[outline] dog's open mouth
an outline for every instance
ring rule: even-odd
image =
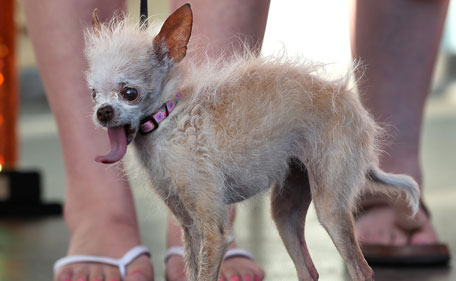
[[[135,132],[135,128],[132,128],[130,124],[126,124],[126,125],[108,128],[108,134],[111,146],[111,151],[107,154],[103,156],[96,156],[95,161],[106,164],[111,164],[116,162],[122,159],[126,153],[127,149],[127,145],[133,140]]]

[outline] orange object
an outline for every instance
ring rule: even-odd
[[[17,135],[16,128],[18,109],[18,81],[15,57],[15,34],[16,32],[14,18],[14,0],[2,0],[0,3],[0,121],[0,171],[5,168],[10,169],[16,168],[18,155],[17,150]]]

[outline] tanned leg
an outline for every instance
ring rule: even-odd
[[[139,235],[132,195],[126,178],[123,174],[121,166],[108,167],[95,162],[94,157],[108,150],[109,144],[106,133],[102,130],[95,130],[91,117],[92,104],[90,98],[90,92],[86,85],[84,74],[87,66],[83,53],[84,47],[83,30],[90,25],[92,12],[96,6],[99,10],[100,17],[105,20],[110,18],[115,10],[122,10],[126,4],[122,0],[80,1],[67,1],[53,0],[45,1],[23,0],[30,35],[33,42],[38,64],[52,110],[56,118],[62,147],[66,172],[67,188],[65,207],[65,219],[71,234],[68,254],[96,255],[119,258],[132,247],[141,244]],[[79,263],[64,267],[55,275],[55,280],[120,280],[120,275],[117,268],[100,264]],[[152,266],[148,257],[142,255],[129,266],[127,280],[153,280]]]
[[[364,74],[359,73],[361,95],[364,103],[377,121],[385,125],[391,134],[391,144],[385,147],[381,160],[381,168],[388,172],[409,174],[421,185],[422,181],[419,150],[424,105],[430,88],[431,79],[448,4],[448,0],[421,1],[417,0],[359,0],[355,0],[352,29],[352,49],[353,57],[361,60],[365,68]],[[411,243],[422,244],[433,243],[437,241],[436,233],[429,219],[421,208],[417,216],[421,229],[410,237],[405,231],[404,218],[390,206],[379,206],[364,213],[357,221],[356,226],[357,232],[362,242],[396,245],[405,244],[409,238]],[[396,226],[398,221],[402,222],[400,227]]]
[[[222,280],[228,281],[235,277],[239,278],[239,280],[247,281],[262,280],[264,277],[264,272],[254,261],[241,257],[233,257],[223,262],[221,269],[220,278]],[[172,256],[167,260],[166,273],[166,280],[170,281],[177,280],[183,280],[186,276],[184,259],[179,256]],[[167,235],[167,247],[181,246],[183,245],[182,238],[182,231],[180,227],[173,217],[169,214],[168,218]],[[230,209],[230,225],[232,227],[235,216],[235,208],[233,205]],[[230,245],[230,249],[236,248],[237,246],[236,242],[234,242]]]
[[[243,49],[245,44],[252,49],[259,49],[262,45],[266,24],[270,0],[235,0],[223,1],[197,0],[191,2],[194,15],[194,23],[192,35],[190,42],[189,51],[190,55],[203,56],[207,54],[210,57],[216,58],[223,54],[227,56]],[[174,10],[187,1],[184,0],[171,0],[171,9]]]
[[[233,52],[240,51],[244,48],[244,42],[250,47],[259,50],[263,40],[269,6],[269,0],[241,0],[219,1],[197,0],[191,2],[194,15],[194,26],[188,50],[189,56],[198,59],[207,55],[210,57],[217,57],[221,55],[230,56]],[[227,281],[236,276],[241,280],[245,281],[262,280],[264,277],[264,272],[254,261],[241,257],[233,257],[222,264],[220,277]],[[183,275],[184,269],[183,259],[177,256],[170,258],[167,264],[167,277],[169,281],[180,280],[178,277]],[[168,221],[168,247],[183,244],[180,240],[181,232],[178,226],[170,219]],[[176,0],[171,0],[171,10],[175,10],[188,1]],[[231,248],[236,247],[236,243],[232,243]],[[258,278],[253,279],[252,276]]]

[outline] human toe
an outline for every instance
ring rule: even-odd
[[[185,269],[185,263],[183,257],[174,255],[175,256],[170,256],[166,263],[165,278],[168,281],[182,281],[186,280]]]
[[[118,268],[114,267],[105,267],[104,270],[105,281],[121,281],[122,279],[119,271]]]
[[[392,246],[396,246],[405,245],[407,244],[408,238],[407,234],[403,231],[397,228],[394,228],[391,230],[389,242],[385,243]]]
[[[239,281],[243,280],[241,278],[236,271],[231,270],[227,270],[221,274],[221,278],[219,278],[219,281]]]
[[[364,244],[398,245],[406,243],[408,238],[405,232],[401,230],[398,226],[396,226],[394,221],[395,215],[394,210],[388,206],[380,206],[376,207],[372,207],[364,212],[356,219],[355,226],[355,231],[357,234],[359,241]]]
[[[74,266],[73,271],[73,275],[71,280],[76,281],[88,281],[89,275],[89,265],[84,263],[82,264],[78,264]]]
[[[70,281],[72,280],[73,272],[72,268],[67,266],[59,270],[56,274],[54,280],[57,281]]]
[[[153,281],[154,279],[154,273],[152,265],[151,265],[149,257],[143,255],[143,256],[138,257],[133,263],[129,265],[126,278],[125,277],[125,281]]]
[[[241,276],[241,280],[244,281],[259,281],[263,280],[265,275],[264,270],[257,265],[254,261],[248,259],[244,259],[243,264],[244,267],[240,267],[239,270],[239,275]]]
[[[411,234],[410,241],[409,243],[415,245],[420,245],[433,244],[438,242],[438,238],[435,230],[431,222],[429,220],[429,222],[424,225],[424,226],[413,233]]]
[[[89,279],[87,280],[92,281],[103,281],[104,279],[104,273],[102,265],[98,264],[92,264],[90,267]]]
[[[224,261],[221,268],[221,274],[224,278],[225,281],[259,281],[263,280],[264,276],[264,272],[255,262],[250,259],[242,257],[234,257]]]

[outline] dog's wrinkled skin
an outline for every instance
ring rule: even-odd
[[[319,220],[328,232],[346,264],[353,280],[373,280],[375,275],[364,259],[354,234],[352,214],[358,195],[366,190],[405,194],[413,213],[417,211],[419,194],[417,184],[408,176],[387,174],[379,170],[376,143],[380,131],[354,93],[349,90],[344,81],[324,81],[315,75],[315,69],[303,63],[282,59],[267,59],[248,54],[240,55],[229,60],[209,61],[197,66],[177,65],[184,58],[191,30],[192,16],[190,5],[186,4],[168,18],[158,35],[127,23],[123,20],[115,20],[108,25],[100,25],[94,13],[94,29],[87,33],[88,82],[93,91],[96,124],[107,127],[113,147],[110,155],[98,157],[99,162],[114,163],[123,157],[128,142],[132,140],[138,156],[148,172],[153,186],[180,222],[184,235],[188,281],[217,281],[222,258],[232,240],[229,230],[227,204],[243,200],[272,187],[272,215],[287,249],[296,266],[299,280],[318,280],[318,275],[307,249],[304,237],[304,221],[309,204],[313,199]],[[138,126],[141,119],[157,110],[163,103],[172,99],[178,91],[182,97],[175,109],[156,131],[145,136],[138,134]],[[138,95],[128,96],[126,89],[134,89]]]

